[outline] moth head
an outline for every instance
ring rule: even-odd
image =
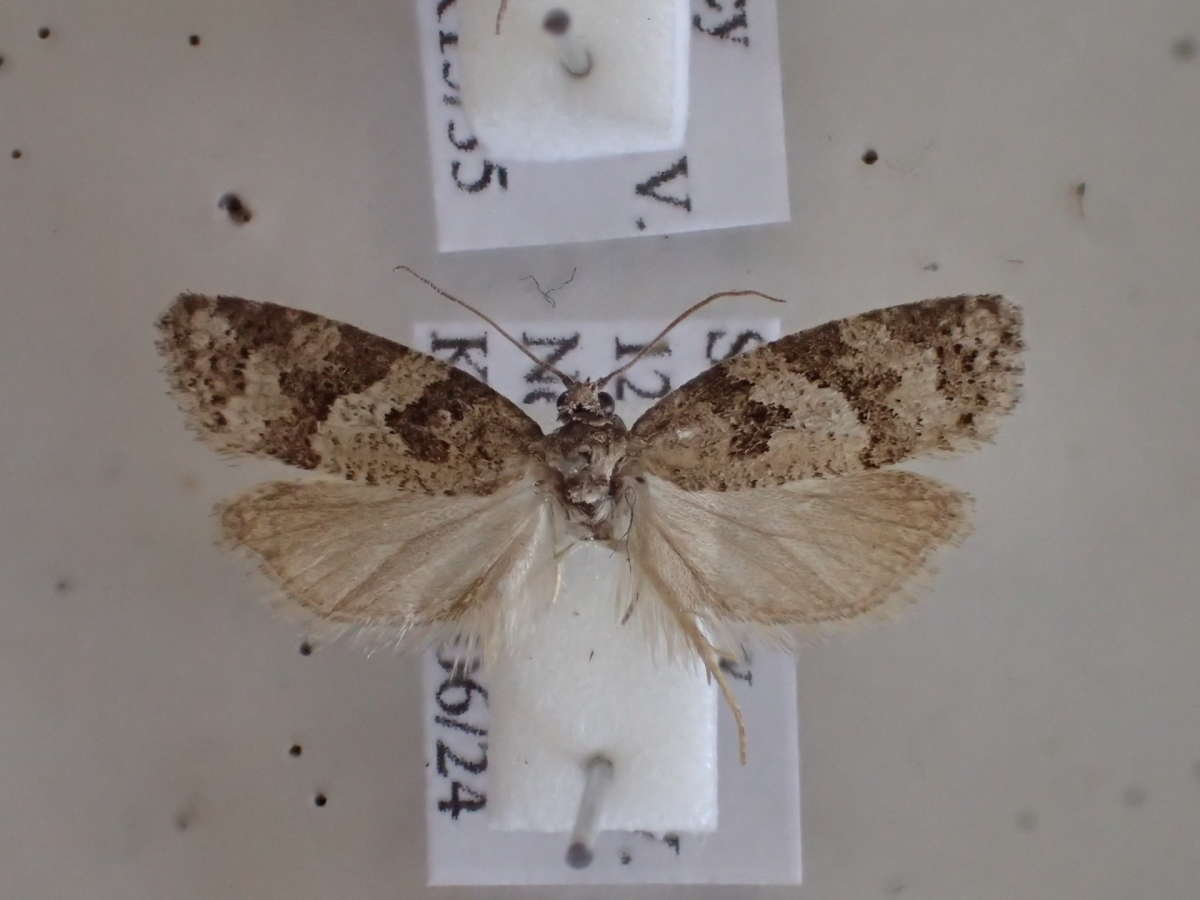
[[[613,419],[615,410],[615,402],[612,396],[601,389],[601,384],[588,380],[568,384],[565,391],[557,397],[558,416],[559,422],[584,421],[590,424],[601,424]]]

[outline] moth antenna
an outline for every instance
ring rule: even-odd
[[[606,376],[597,383],[597,388],[602,388],[613,378],[625,372],[656,347],[661,340],[665,337],[677,326],[693,314],[716,300],[730,297],[753,296],[779,303],[786,303],[783,299],[754,290],[732,290],[715,293],[694,304],[676,317],[650,342],[628,362]]]
[[[502,22],[508,7],[508,0],[500,0],[496,18],[495,33],[498,36],[501,32],[501,28]]]
[[[433,282],[406,265],[400,264],[394,270],[404,270],[443,297],[463,307],[493,327],[500,334],[540,367],[559,377],[565,386],[569,387],[574,384],[573,380],[548,362],[540,359],[496,322],[488,316],[468,303],[449,293]]]

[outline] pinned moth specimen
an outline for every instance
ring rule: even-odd
[[[616,414],[605,384],[637,360],[598,380],[576,380],[546,365],[563,383],[556,430],[547,434],[515,404],[473,377],[423,353],[313,313],[231,297],[182,294],[158,321],[159,343],[172,390],[191,428],[219,452],[271,458],[322,476],[263,484],[219,508],[221,528],[229,542],[256,555],[287,610],[333,630],[364,629],[396,642],[455,637],[490,660],[502,655],[511,638],[557,598],[560,559],[576,541],[600,541],[628,558],[628,584],[614,589],[614,615],[636,619],[670,650],[698,660],[717,681],[737,720],[743,762],[746,754],[743,719],[719,662],[748,637],[788,646],[798,634],[906,604],[938,547],[961,540],[969,529],[969,497],[930,478],[889,467],[915,457],[972,450],[990,439],[1018,399],[1022,349],[1020,309],[997,295],[955,296],[877,310],[789,335],[712,367],[662,399],[629,427]],[[685,316],[729,291],[695,304],[645,347],[649,351]],[[540,365],[545,365],[493,321],[472,309]]]

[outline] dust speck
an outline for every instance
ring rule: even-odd
[[[1037,813],[1031,809],[1026,809],[1018,812],[1015,818],[1015,822],[1016,828],[1020,831],[1028,833],[1036,830],[1039,822]]]
[[[251,221],[253,214],[240,197],[236,193],[230,192],[223,195],[218,202],[218,207],[226,211],[231,221],[237,225],[244,225]]]
[[[902,877],[892,877],[884,884],[884,891],[885,895],[894,897],[902,894],[909,888],[907,883]]]
[[[1123,790],[1121,796],[1121,804],[1127,808],[1138,808],[1144,806],[1148,799],[1148,794],[1145,788],[1138,785],[1130,785]]]
[[[632,855],[628,850],[622,849],[619,854],[618,858],[621,865],[626,866],[631,864],[632,860]]]
[[[1198,50],[1198,46],[1196,38],[1192,36],[1185,36],[1179,38],[1173,42],[1171,51],[1174,58],[1182,62],[1187,62],[1196,58]]]
[[[940,269],[940,264],[936,262],[931,262],[922,267],[924,271],[931,272],[938,272]]]
[[[75,584],[73,579],[68,576],[61,576],[54,582],[54,592],[60,595],[65,595],[74,590]]]

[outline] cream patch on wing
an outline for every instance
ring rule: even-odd
[[[749,355],[731,359],[729,367],[730,376],[750,381],[749,398],[768,408],[783,408],[791,414],[768,438],[767,452],[770,457],[794,461],[803,468],[803,474],[794,466],[786,467],[789,478],[808,477],[819,472],[840,473],[855,469],[854,461],[868,444],[869,434],[855,410],[840,391],[830,387],[822,387],[787,370],[779,357],[773,358],[764,354],[765,359],[753,359]]]

